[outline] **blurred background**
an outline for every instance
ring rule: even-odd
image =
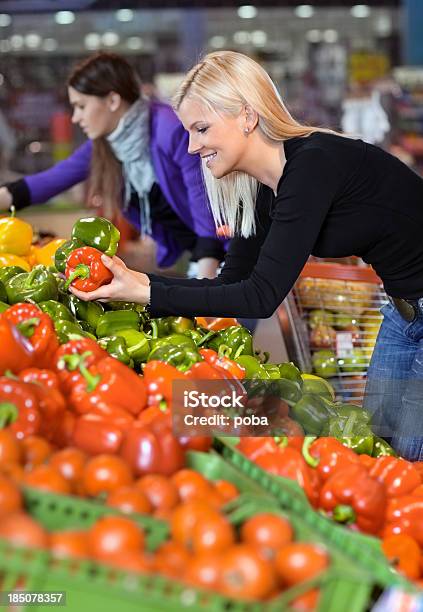
[[[68,73],[76,61],[99,49],[113,50],[126,56],[142,78],[145,96],[168,100],[185,71],[206,51],[227,48],[247,53],[263,64],[278,85],[292,113],[302,121],[353,132],[392,151],[418,171],[423,173],[423,0],[374,0],[365,4],[343,1],[317,1],[307,4],[290,1],[259,1],[252,5],[211,0],[177,2],[169,0],[108,1],[90,0],[0,0],[0,183],[31,173],[38,172],[67,157],[83,140],[82,132],[71,124],[65,84]],[[42,231],[67,236],[74,220],[84,209],[84,186],[77,186],[46,206],[33,206],[23,213]],[[143,249],[147,261],[138,265],[154,265],[150,250]]]

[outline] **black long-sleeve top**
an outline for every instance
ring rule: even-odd
[[[256,204],[256,234],[248,239],[233,238],[221,275],[213,280],[168,279],[149,274],[151,285],[151,311],[154,316],[180,315],[191,316],[235,316],[265,318],[271,315],[284,299],[299,275],[310,254],[320,257],[335,257],[359,256],[373,267],[382,280],[388,295],[412,299],[423,297],[423,179],[395,157],[377,147],[358,140],[330,134],[316,132],[308,137],[287,139],[284,143],[286,162],[275,195],[269,187],[261,185]]]

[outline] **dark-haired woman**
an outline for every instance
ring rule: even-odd
[[[156,101],[149,103],[140,97],[140,86],[133,70],[125,59],[113,53],[98,53],[77,65],[68,79],[68,95],[73,110],[72,121],[80,126],[89,139],[68,158],[47,170],[0,187],[0,209],[5,209],[13,204],[16,209],[43,202],[82,181],[89,179],[88,199],[92,203],[100,203],[107,216],[111,216],[116,207],[121,207],[124,215],[141,234],[152,236],[157,245],[157,262],[160,267],[167,267],[173,264],[184,251],[190,251],[192,261],[198,262],[197,277],[214,277],[218,266],[224,255],[223,242],[218,239],[203,186],[199,161],[188,153],[188,136],[170,106]]]

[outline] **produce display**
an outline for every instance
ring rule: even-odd
[[[76,222],[70,239],[42,245],[37,259],[28,227],[15,251],[10,224],[20,222],[13,217],[0,220],[0,249],[11,258],[0,270],[0,590],[21,590],[31,583],[31,564],[20,569],[21,582],[14,580],[20,554],[33,555],[46,580],[66,581],[66,591],[89,594],[103,607],[102,596],[83,572],[88,566],[102,577],[104,595],[124,610],[144,609],[182,609],[188,591],[197,603],[190,609],[301,610],[339,611],[339,597],[349,597],[352,612],[370,609],[374,590],[396,585],[411,593],[420,588],[423,540],[419,530],[423,515],[423,468],[397,457],[387,442],[373,434],[370,416],[360,405],[337,400],[331,378],[329,354],[325,368],[314,352],[315,374],[304,373],[293,363],[268,363],[268,353],[256,350],[251,333],[234,319],[168,317],[152,319],[143,307],[131,302],[84,302],[68,291],[72,285],[85,292],[111,281],[111,274],[101,261],[101,254],[115,255],[120,234],[108,220],[94,216]],[[242,425],[236,435],[215,431],[182,436],[175,431],[174,381],[200,385],[205,381],[218,382],[225,389],[236,389],[242,400],[243,415],[265,415],[270,424],[266,430]],[[326,307],[316,304],[309,284],[301,289],[309,309],[308,323],[321,352],[331,352],[331,345],[321,345],[334,330],[352,330],[369,321],[374,295],[359,292],[353,312],[346,309],[338,289],[328,293]],[[126,581],[117,584],[110,569],[137,577],[131,592]],[[357,372],[353,357],[342,366]]]

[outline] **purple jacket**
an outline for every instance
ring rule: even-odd
[[[154,101],[150,106],[151,112],[150,116],[151,126],[150,141],[151,157],[158,183],[168,203],[185,224],[200,237],[216,238],[216,228],[209,207],[203,184],[198,156],[188,155],[188,135],[169,105]],[[70,157],[45,171],[25,177],[25,181],[30,191],[32,204],[41,203],[89,177],[92,143],[88,141],[74,151]],[[158,246],[157,261],[160,268],[172,265],[181,254],[182,250],[169,231],[159,222],[154,222],[152,227],[153,237]],[[136,208],[130,207],[124,216],[139,230],[139,214]]]

